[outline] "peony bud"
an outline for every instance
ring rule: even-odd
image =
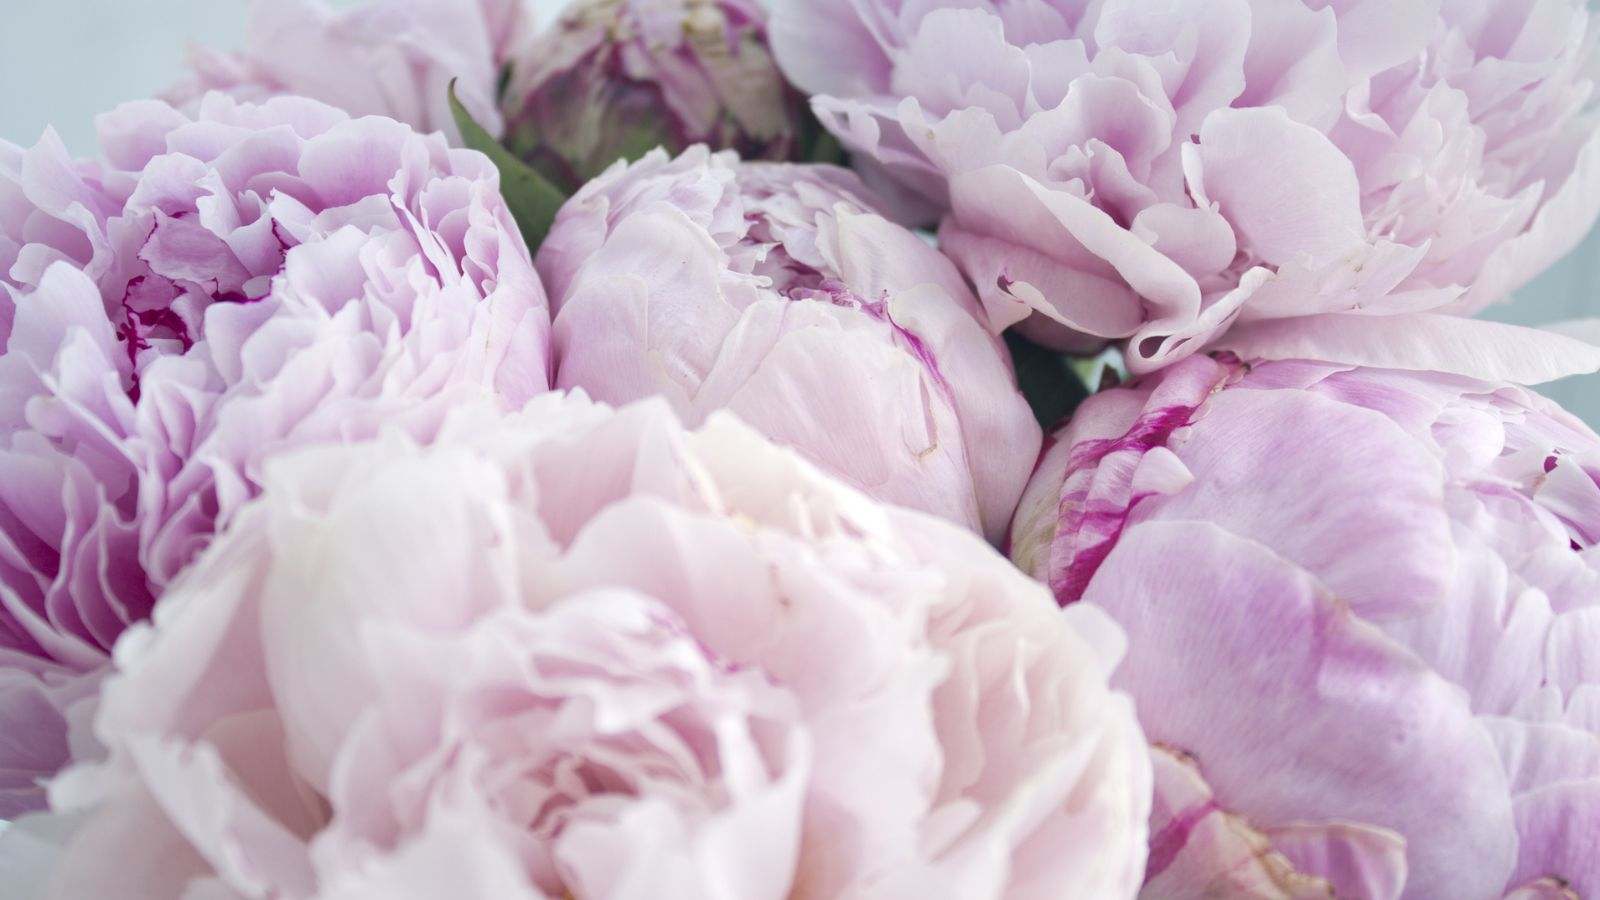
[[[474,407],[456,411],[430,448],[401,437],[278,457],[262,494],[119,650],[96,727],[111,749],[107,763],[74,769],[51,788],[57,815],[25,818],[0,837],[0,859],[43,875],[42,898],[225,896],[496,900],[560,897],[759,900],[852,897],[1131,898],[1143,865],[1151,770],[1130,702],[1105,686],[1122,644],[1116,627],[1086,604],[1063,616],[1045,591],[970,534],[928,516],[872,503],[721,414],[691,434],[659,400],[614,412],[574,396],[544,395],[517,416]]]
[[[805,153],[815,127],[803,98],[781,76],[766,44],[765,14],[755,0],[580,0],[571,6],[555,26],[523,48],[511,62],[512,76],[506,99],[506,146],[570,194],[619,159],[636,159],[658,145],[675,154],[697,143],[736,151],[748,159],[793,160]]]
[[[833,167],[741,162],[696,146],[674,160],[657,150],[632,166],[616,168],[587,185],[563,207],[536,260],[557,308],[554,336],[559,382],[615,404],[660,394],[692,425],[723,408],[876,498],[931,512],[999,539],[1036,458],[1041,433],[1015,383],[1004,346],[985,329],[982,310],[950,262],[915,235],[874,213],[871,196],[853,175]]]
[[[1600,895],[1600,664],[1600,436],[1551,403],[1519,387],[1447,375],[1287,361],[1249,366],[1197,356],[1145,382],[1088,399],[1046,454],[1018,512],[1012,544],[1015,561],[1048,583],[1064,605],[1084,600],[1107,609],[1129,632],[1130,655],[1113,682],[1132,693],[1155,750],[1157,793],[1145,897],[1248,896],[1386,898]]]

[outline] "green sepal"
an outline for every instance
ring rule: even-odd
[[[1091,393],[1080,375],[1072,358],[1033,343],[1009,330],[1004,337],[1011,354],[1019,387],[1040,425],[1047,431],[1064,422]]]
[[[461,103],[453,79],[449,87],[449,102],[453,117],[466,147],[484,153],[494,163],[500,174],[501,192],[531,252],[536,253],[552,224],[567,195],[501,145],[476,121]]]
[[[800,127],[800,162],[842,165],[847,165],[846,154],[842,145],[834,135],[825,129],[808,108],[805,108]]]

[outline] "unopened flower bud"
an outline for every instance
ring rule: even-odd
[[[746,159],[789,160],[804,153],[810,120],[804,97],[784,82],[768,50],[764,12],[751,0],[580,0],[554,25],[512,60],[512,79],[505,100],[507,146],[547,177],[570,192],[620,158],[635,159],[659,145],[676,154],[697,142],[737,151]]]

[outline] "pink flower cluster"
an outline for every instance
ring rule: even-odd
[[[0,820],[0,894],[25,900],[751,899],[1572,900],[1600,895],[1600,436],[1529,386],[1600,368],[1600,318],[1549,331],[1474,320],[1580,241],[1600,213],[1600,123],[1591,94],[1599,30],[1579,0],[773,0],[617,0],[535,8],[518,0],[256,0],[242,50],[194,50],[184,83],[101,116],[99,157],[75,159],[51,131],[29,149],[0,142]]]

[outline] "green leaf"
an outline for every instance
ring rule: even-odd
[[[1012,331],[1007,331],[1005,339],[1012,356],[1019,386],[1040,425],[1048,431],[1068,418],[1090,393],[1071,358],[1039,346],[1019,336]]]
[[[500,172],[501,192],[531,252],[536,252],[549,230],[559,210],[567,198],[564,193],[506,149],[475,121],[458,99],[454,80],[449,87],[449,102],[455,122],[466,146],[487,155]]]
[[[807,105],[803,109],[800,125],[800,158],[803,162],[846,165],[846,155],[842,146],[836,138],[821,125]]]
[[[846,157],[842,144],[830,133],[824,130],[818,132],[806,156],[807,162],[840,165],[846,165]]]
[[[602,172],[618,159],[632,164],[659,147],[666,148],[670,136],[664,134],[661,129],[646,124],[623,131],[621,138],[614,143],[615,154],[609,162],[597,168],[595,176]],[[669,155],[676,152],[668,148]]]

